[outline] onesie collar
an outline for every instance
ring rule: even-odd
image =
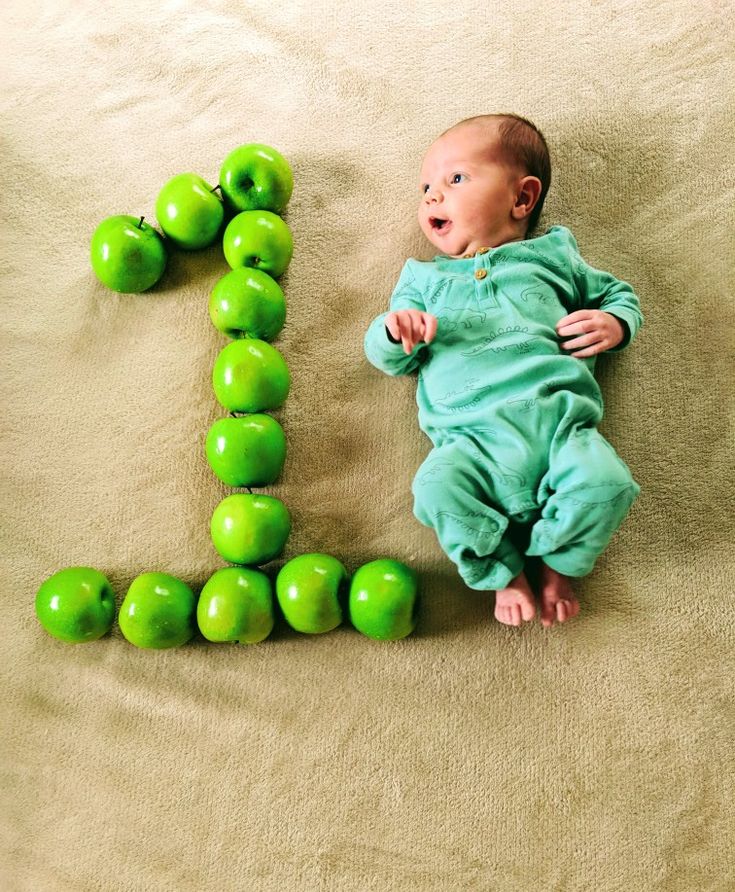
[[[565,227],[559,226],[551,226],[541,235],[526,239],[507,242],[493,248],[483,247],[479,248],[477,252],[466,254],[461,257],[455,257],[444,254],[438,254],[434,256],[433,262],[440,262],[443,266],[446,261],[454,264],[465,263],[468,261],[473,262],[478,258],[486,254],[493,254],[502,250],[512,250],[516,247],[520,247],[547,237],[552,234],[565,230]]]

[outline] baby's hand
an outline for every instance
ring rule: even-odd
[[[411,309],[389,313],[385,318],[384,323],[394,340],[402,342],[405,353],[410,355],[416,345],[421,342],[430,343],[434,338],[437,328],[437,318],[429,313]]]
[[[556,326],[557,334],[561,337],[568,337],[575,334],[581,336],[562,343],[561,347],[566,350],[573,350],[572,356],[580,358],[588,357],[613,348],[623,340],[625,333],[622,323],[614,315],[598,310],[581,310],[572,313],[559,320]]]

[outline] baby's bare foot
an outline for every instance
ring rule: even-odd
[[[551,627],[555,620],[563,622],[579,614],[579,604],[571,587],[570,577],[558,573],[542,561],[540,579],[541,622],[544,627]]]
[[[517,577],[512,580],[508,587],[496,592],[496,601],[494,614],[496,619],[502,623],[514,626],[520,626],[522,622],[533,619],[535,612],[535,598],[525,575],[522,571]]]

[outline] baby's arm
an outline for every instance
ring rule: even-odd
[[[389,312],[381,314],[372,321],[365,335],[364,347],[367,358],[375,367],[390,375],[408,374],[416,369],[426,354],[426,347],[436,334],[436,318],[426,312],[422,296],[416,284],[409,260],[404,266],[391,298]]]
[[[585,262],[575,249],[572,253],[572,266],[579,307],[557,322],[557,333],[562,337],[572,339],[560,344],[564,350],[572,351],[571,355],[580,358],[588,357],[606,351],[620,351],[632,341],[643,322],[639,300],[630,284],[618,279],[610,273],[596,269]]]

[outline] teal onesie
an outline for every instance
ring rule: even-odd
[[[437,316],[437,333],[431,344],[418,344],[409,356],[387,333],[384,312],[370,323],[363,346],[370,363],[390,376],[418,371],[417,394],[419,424],[434,446],[413,479],[414,512],[419,521],[435,530],[440,544],[470,588],[481,590],[502,589],[524,569],[524,554],[539,556],[556,571],[576,578],[589,573],[641,490],[626,465],[596,428],[603,414],[603,397],[593,374],[596,357],[577,358],[562,349],[554,325],[576,309],[600,309],[619,318],[626,334],[617,351],[628,345],[643,322],[639,302],[630,285],[588,265],[580,256],[575,238],[567,228],[555,225],[539,237],[507,243],[457,260],[441,253],[429,261],[407,260],[390,300],[390,312],[413,308]]]

